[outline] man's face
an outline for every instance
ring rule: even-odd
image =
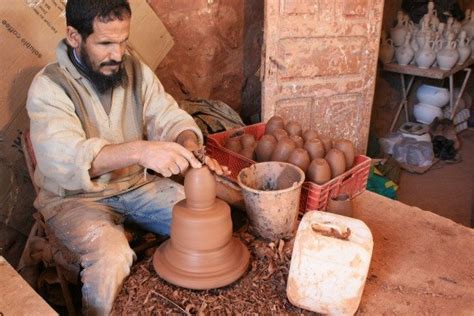
[[[103,75],[108,76],[115,74],[119,71],[123,56],[125,52],[127,42],[129,35],[130,23],[130,19],[125,19],[121,20],[117,19],[104,23],[100,22],[96,17],[93,24],[93,28],[94,32],[88,36],[86,40],[82,40],[81,44],[78,48],[78,53],[82,56],[88,56],[88,63],[92,70]]]

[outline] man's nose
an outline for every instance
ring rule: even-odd
[[[113,46],[110,52],[110,59],[113,60],[117,61],[121,61],[126,49],[126,44],[124,43],[119,43],[121,44],[113,45]]]

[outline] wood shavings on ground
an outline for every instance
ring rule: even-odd
[[[222,288],[202,291],[185,289],[168,283],[160,278],[155,271],[152,264],[152,257],[147,258],[135,264],[115,302],[112,315],[139,315],[162,314],[214,314],[219,315],[260,313],[267,314],[280,314],[284,313],[297,314],[315,314],[294,306],[289,302],[286,296],[286,286],[293,243],[281,241],[269,243],[255,238],[244,230],[238,236],[247,247],[251,253],[249,268],[242,278],[230,285]]]

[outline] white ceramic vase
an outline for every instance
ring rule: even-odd
[[[443,116],[443,113],[441,108],[427,104],[421,103],[417,103],[414,107],[413,113],[417,121],[424,124],[431,124],[436,117],[440,118],[440,120]]]
[[[398,64],[406,66],[407,65],[412,61],[414,56],[414,52],[410,45],[410,40],[411,34],[407,33],[405,40],[405,42],[403,46],[397,48],[395,52],[396,59],[398,63]]]
[[[464,63],[471,55],[471,48],[470,43],[471,39],[467,39],[466,36],[466,31],[462,30],[459,36],[457,50],[458,48],[459,57],[458,64],[464,64]]]
[[[432,66],[436,59],[436,54],[434,50],[433,49],[434,45],[434,41],[426,41],[424,47],[417,52],[415,58],[416,63],[419,68],[426,69],[430,68]]]
[[[398,11],[397,16],[397,21],[398,21],[396,26],[390,29],[390,36],[392,40],[394,45],[397,47],[402,46],[404,43],[405,38],[409,30],[408,29],[407,22],[407,18],[403,12],[404,11]]]
[[[447,46],[443,49],[438,52],[437,57],[437,62],[439,66],[440,69],[445,70],[449,70],[454,67],[454,66],[457,62],[459,58],[459,54],[456,48],[456,43],[457,42],[453,41],[454,36],[450,35],[449,37]]]
[[[429,104],[438,107],[442,107],[446,105],[449,101],[450,96],[449,94],[449,90],[445,88],[438,87],[424,84],[417,89],[416,94],[417,98],[420,103]]]

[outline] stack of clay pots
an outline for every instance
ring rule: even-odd
[[[225,143],[225,147],[248,158],[259,162],[274,161],[287,162],[297,166],[305,172],[307,180],[315,183],[321,185],[349,170],[353,165],[355,156],[353,142],[343,139],[333,140],[320,134],[313,130],[303,130],[300,124],[295,121],[290,121],[286,122],[279,116],[273,116],[267,123],[265,129],[265,133],[257,142],[252,135],[245,134],[237,137],[228,138]]]
[[[426,69],[433,67],[438,67],[443,70],[449,70],[457,64],[460,65],[465,63],[467,59],[471,57],[474,46],[472,39],[474,35],[474,13],[469,10],[466,11],[466,18],[462,23],[452,18],[448,18],[447,23],[440,23],[437,16],[437,12],[434,8],[434,2],[430,1],[428,5],[428,11],[420,21],[418,25],[413,23],[403,11],[399,11],[397,15],[397,23],[394,27],[390,29],[390,39],[384,31],[382,35],[379,57],[382,63],[389,63],[394,60],[401,65],[415,64],[419,68]]]

